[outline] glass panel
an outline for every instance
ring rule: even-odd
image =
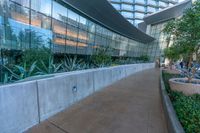
[[[167,7],[169,5],[167,3],[160,1],[159,2],[159,6],[162,7]]]
[[[145,14],[144,13],[140,13],[136,12],[135,15],[136,18],[141,18],[142,19],[143,18]]]
[[[6,26],[6,39],[7,43],[5,44],[10,44],[13,46],[9,48],[16,47],[14,48],[20,47],[21,50],[30,48],[30,29],[29,25],[24,24],[20,22],[14,21],[16,20],[9,19],[9,26]]]
[[[78,33],[78,29],[76,27],[69,25],[67,25],[67,33],[68,39],[71,39],[77,41]]]
[[[66,24],[62,22],[57,20],[53,20],[52,27],[53,33],[54,31],[53,36],[54,52],[61,52],[61,53],[65,52],[66,46],[65,48],[66,43],[67,33],[66,27],[68,26]]]
[[[27,0],[12,0],[10,1],[15,2],[19,4],[24,6],[29,7],[29,2],[31,1]]]
[[[91,22],[93,21],[88,20],[88,28],[89,32],[95,33],[96,29],[96,27],[95,23]]]
[[[17,21],[27,24],[29,24],[29,9],[23,7],[13,3],[9,6],[11,7],[11,12],[10,10],[11,14],[11,18]]]
[[[145,0],[135,0],[135,3],[144,4],[145,4]]]
[[[122,2],[133,3],[133,0],[121,0]]]
[[[0,3],[0,16],[3,16],[3,13],[4,9],[3,9],[5,2],[5,0],[1,0]]]
[[[145,12],[145,7],[144,6],[136,5],[135,6],[135,10]]]
[[[87,30],[87,23],[88,25],[87,19],[81,16],[80,15],[80,19],[79,28],[86,30]]]
[[[31,47],[34,48],[44,48],[42,47],[50,48],[51,43],[52,39],[52,32],[49,30],[47,30],[35,27],[31,27]]]
[[[151,7],[147,7],[147,11],[150,12],[155,12],[156,10],[156,8]]]
[[[98,46],[102,45],[102,38],[103,37],[96,35],[95,40],[95,44]]]
[[[120,2],[122,0],[110,0],[113,2]]]
[[[88,43],[92,45],[94,44],[95,35],[91,33],[88,33]]]
[[[120,4],[113,4],[112,2],[112,5],[115,9],[120,10]]]
[[[155,6],[157,5],[157,2],[153,0],[148,0],[147,4]]]
[[[44,15],[37,12],[31,11],[31,25],[46,29],[50,29],[51,27],[51,19],[48,17]]]
[[[42,13],[43,13],[47,15],[51,15],[51,0],[31,0],[31,8]]]
[[[133,10],[133,6],[128,4],[122,4],[121,7],[122,10],[128,10],[132,11]]]
[[[53,13],[52,14],[53,18],[54,18],[63,22],[67,22],[67,17],[68,9],[61,5],[56,2],[53,2]]]
[[[79,31],[78,38],[80,42],[87,42],[88,41],[87,32],[79,29]]]
[[[129,18],[133,18],[133,13],[129,12],[121,12],[121,14],[125,17]]]
[[[96,34],[102,35],[100,34],[102,34],[102,30],[103,30],[101,26],[97,25],[96,26]]]
[[[75,26],[78,26],[79,20],[79,15],[74,12],[70,10],[68,10],[68,24]]]

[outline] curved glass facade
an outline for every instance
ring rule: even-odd
[[[163,32],[162,33],[163,29],[167,23],[167,22],[171,21],[169,20],[167,21],[153,25],[150,26],[149,33],[150,35],[156,38],[156,40],[150,43],[149,42],[148,49],[148,55],[151,61],[155,60],[159,58],[161,59],[161,62],[164,62],[164,49],[169,46],[166,45],[171,45],[169,44],[173,42],[170,42],[170,43],[166,41],[166,37],[167,37]]]
[[[0,0],[0,45],[1,49],[8,50],[25,50],[31,48],[36,48],[45,47],[50,49],[55,53],[63,53],[83,55],[90,55],[95,52],[96,48],[103,46],[110,46],[112,49],[112,55],[117,56],[138,57],[142,55],[146,54],[147,49],[147,45],[130,39],[113,32],[95,23],[86,17],[82,16],[68,8],[68,5],[64,3],[59,3],[53,0]]]

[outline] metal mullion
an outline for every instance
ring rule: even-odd
[[[52,38],[50,42],[50,49],[51,55],[53,53],[52,50],[53,45],[52,47],[53,44],[52,44],[54,32],[53,34],[53,1],[55,0],[51,0],[51,12],[50,19],[51,17],[50,27],[50,31],[52,31],[52,37],[51,35]]]
[[[32,5],[31,7],[31,0],[29,0],[29,49],[31,49],[31,30],[32,32],[31,25],[31,20],[32,16],[31,9]]]

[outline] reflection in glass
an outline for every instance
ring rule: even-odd
[[[68,9],[61,5],[56,2],[53,2],[53,13],[52,14],[53,18],[59,20],[63,22],[67,22],[67,19]]]
[[[29,9],[23,7],[13,3],[10,5],[11,11],[10,10],[11,14],[11,18],[17,21],[27,24],[29,24]]]
[[[79,20],[79,15],[76,13],[70,10],[68,10],[68,24],[75,26],[78,26]]]
[[[23,6],[29,7],[29,0],[12,0],[10,1],[15,2]]]
[[[31,11],[31,25],[46,29],[50,29],[51,25],[51,19],[48,17],[44,15],[37,12]]]
[[[42,47],[51,48],[54,53],[86,54],[93,54],[98,47],[106,46],[110,46],[113,50],[113,56],[138,56],[144,53],[144,49],[145,45],[137,43],[136,41],[129,39],[107,29],[80,15],[69,9],[64,5],[59,4],[55,1],[49,0],[17,0],[9,1],[9,6],[2,6],[3,1],[8,1],[6,0],[0,0],[0,44],[2,48],[19,50],[23,50],[31,48],[40,48]],[[133,13],[124,12],[127,17],[130,17],[130,21],[133,22]],[[132,6],[126,5],[122,8],[132,9]],[[31,1],[31,10],[28,8]],[[139,10],[142,7],[138,7]]]
[[[33,47],[37,48],[41,48],[43,47],[50,48],[51,46],[52,36],[52,32],[50,30],[42,29],[35,27],[31,27],[31,45],[33,49]]]
[[[51,0],[31,0],[31,8],[37,11],[45,14],[50,16],[51,14]]]

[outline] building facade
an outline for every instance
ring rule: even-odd
[[[50,49],[54,53],[62,53],[82,55],[89,55],[93,54],[98,47],[107,46],[112,47],[112,56],[116,56],[137,57],[144,55],[147,49],[147,44],[141,41],[135,40],[125,35],[119,34],[118,29],[112,29],[107,26],[107,27],[100,23],[98,23],[93,19],[73,9],[66,1],[57,0],[0,0],[0,39],[1,57],[7,53],[17,51],[21,51],[32,48],[40,48],[44,47]]]
[[[143,22],[143,17],[147,15],[161,10],[167,7],[169,7],[179,2],[177,1],[179,0],[108,0],[115,8],[117,10],[132,24],[137,26],[137,24]]]
[[[140,25],[142,26],[141,28],[139,24],[139,28],[145,29],[146,33],[150,35],[155,38],[155,40],[149,43],[148,46],[147,54],[149,57],[151,61],[153,61],[157,59],[160,59],[163,64],[165,60],[164,57],[164,49],[171,46],[173,44],[172,39],[167,39],[169,36],[162,32],[165,26],[168,22],[181,17],[187,9],[191,7],[192,3],[192,1],[190,0],[186,0],[184,1],[171,7],[165,9],[156,13],[148,15],[144,17],[144,22]],[[145,27],[147,28],[144,28]]]

